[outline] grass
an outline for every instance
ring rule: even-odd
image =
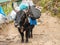
[[[60,13],[56,16],[59,18],[60,18]]]
[[[48,10],[44,9],[46,3],[47,3],[52,0],[41,0],[35,5],[40,6],[44,7],[43,8],[41,12],[43,13],[47,11]],[[60,7],[58,7],[58,12],[55,16],[54,14],[50,9],[49,11],[51,12],[51,16],[55,17],[56,15],[59,19],[60,17]],[[51,9],[53,7],[52,5]]]
[[[2,6],[5,13],[7,16],[12,10],[12,5],[11,7],[12,3],[7,3],[9,4],[5,5]]]

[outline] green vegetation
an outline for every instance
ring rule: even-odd
[[[56,17],[60,18],[60,0],[37,0],[35,3],[37,4],[35,5],[42,6],[43,7],[42,12],[50,11],[53,17],[54,16],[58,16]],[[37,2],[38,3],[36,3],[36,2]]]
[[[13,1],[10,2],[6,3],[5,2],[2,6],[4,11],[7,16],[12,10],[12,3]],[[18,0],[17,4],[19,5],[20,4],[22,0]]]
[[[5,13],[7,16],[12,10],[12,5],[11,7],[12,3],[10,2],[7,4],[3,4],[2,6]]]

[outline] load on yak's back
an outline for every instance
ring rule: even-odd
[[[0,15],[0,24],[5,23],[6,17],[1,14]]]
[[[7,20],[10,21],[14,21],[16,14],[16,13],[13,9],[10,13],[9,15],[8,13]]]

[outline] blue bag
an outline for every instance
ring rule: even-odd
[[[6,16],[4,12],[2,7],[0,5],[0,14],[3,14],[1,15]]]
[[[37,25],[37,23],[36,19],[29,18],[30,22],[29,20],[30,25]]]

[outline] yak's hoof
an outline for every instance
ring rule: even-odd
[[[21,43],[24,43],[24,40],[21,40]]]
[[[29,38],[33,38],[33,36],[29,36]]]
[[[31,38],[31,36],[28,37]]]
[[[33,36],[30,37],[33,38]]]
[[[26,43],[28,43],[28,40],[26,40]]]

